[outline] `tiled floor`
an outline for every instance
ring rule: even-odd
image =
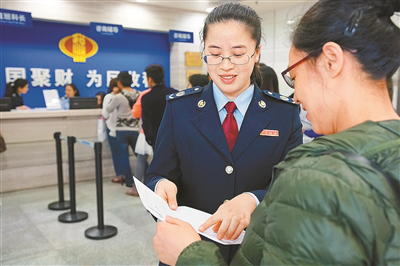
[[[117,235],[108,239],[98,240],[89,239],[85,237],[85,230],[94,226],[98,226],[98,218],[95,181],[80,182],[76,184],[76,210],[88,213],[89,218],[81,222],[69,223],[62,223],[58,221],[58,216],[71,210],[53,211],[48,209],[48,204],[59,200],[57,186],[1,194],[1,261],[1,265],[158,265],[158,261],[152,245],[152,240],[155,230],[155,222],[142,205],[139,198],[125,195],[125,188],[117,184],[112,184],[108,178],[103,180],[103,194],[104,224],[116,227],[118,231]],[[69,184],[64,187],[65,200],[69,200]]]

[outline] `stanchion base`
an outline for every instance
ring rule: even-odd
[[[88,214],[85,212],[80,212],[78,211],[74,214],[73,214],[70,212],[65,213],[60,215],[58,218],[59,221],[65,223],[70,223],[79,222],[87,219],[88,218]]]
[[[85,231],[85,236],[90,239],[98,240],[110,238],[116,235],[117,233],[117,228],[113,226],[105,225],[104,224],[104,229],[99,229],[98,226],[95,226],[90,228]]]
[[[47,207],[51,210],[65,210],[70,208],[70,203],[69,201],[65,201],[61,202],[62,201],[59,201],[51,203]]]

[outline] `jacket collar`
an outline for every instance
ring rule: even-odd
[[[213,97],[212,82],[210,82],[199,97],[197,102],[195,102],[197,110],[200,112],[192,121],[202,134],[223,154],[231,161],[232,161],[239,157],[261,132],[271,121],[271,119],[267,117],[265,112],[268,108],[260,89],[255,85],[253,96],[245,116],[234,148],[231,154],[229,150],[220,121],[216,105]]]

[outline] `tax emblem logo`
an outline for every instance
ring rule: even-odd
[[[96,42],[92,39],[80,33],[76,33],[69,36],[67,36],[60,40],[59,45],[59,49],[66,55],[73,58],[73,61],[77,63],[85,63],[87,58],[94,56],[98,50],[98,46]]]

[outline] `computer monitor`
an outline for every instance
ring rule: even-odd
[[[95,97],[74,97],[69,99],[70,103],[70,109],[89,109],[98,108],[97,102],[97,98]]]
[[[49,90],[43,90],[44,100],[45,100],[46,108],[49,110],[58,110],[62,109],[58,92],[56,89],[53,89]]]
[[[11,97],[2,97],[4,98],[0,98],[0,111],[10,111],[11,109],[12,104],[12,100]]]

